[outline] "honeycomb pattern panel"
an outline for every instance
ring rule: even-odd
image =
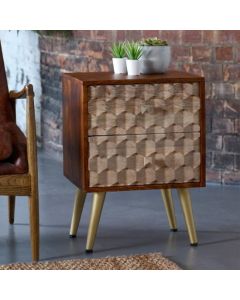
[[[89,137],[89,187],[122,186],[169,183],[198,182],[200,178],[200,133],[196,132],[192,133],[178,133],[159,134],[127,135],[97,136],[93,136]]]
[[[88,115],[89,135],[127,134],[135,134],[177,132],[184,132],[199,131],[199,113],[200,107],[199,88],[198,83],[173,83],[171,84],[150,84],[128,85],[106,85],[92,86],[88,87]]]

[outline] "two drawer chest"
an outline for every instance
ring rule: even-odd
[[[145,189],[161,189],[171,229],[176,229],[176,223],[171,195],[171,188],[177,188],[181,199],[191,243],[196,245],[197,241],[191,207],[191,201],[188,188],[205,186],[205,111],[204,78],[196,75],[175,71],[164,74],[129,76],[102,72],[98,73],[71,73],[63,75],[63,140],[64,174],[71,182],[77,186],[77,191],[70,235],[75,237],[85,198],[87,192],[94,192],[94,198],[90,221],[87,250],[92,250],[98,224],[106,191],[119,191]]]

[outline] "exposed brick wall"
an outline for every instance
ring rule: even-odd
[[[57,36],[40,38],[41,58],[41,69],[43,93],[43,115],[42,119],[43,143],[45,149],[62,152],[62,109],[61,73],[65,71],[105,71],[112,70],[111,57],[108,49],[113,40],[136,40],[145,37],[157,36],[168,41],[172,48],[172,63],[171,68],[182,70],[204,75],[206,80],[206,115],[207,137],[207,181],[231,184],[240,184],[240,31],[160,31],[156,30],[146,31],[73,31],[71,37],[65,37]]]

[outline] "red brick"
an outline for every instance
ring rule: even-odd
[[[81,40],[77,45],[75,51],[75,55],[78,56],[84,56],[86,55],[87,57],[88,53],[88,52],[90,48],[90,41]]]
[[[213,153],[211,152],[207,152],[206,155],[206,168],[211,168],[212,166],[212,159]]]
[[[225,152],[239,154],[240,152],[240,136],[236,135],[226,135],[223,140],[224,144],[224,148]]]
[[[221,181],[221,170],[217,170],[207,169],[206,172],[206,178],[207,182],[212,183],[219,183],[220,185]]]
[[[205,125],[206,130],[205,128],[206,132],[207,133],[211,133],[212,129],[212,116],[210,114],[206,114]]]
[[[199,64],[192,64],[186,63],[184,64],[183,65],[183,70],[187,72],[193,73],[201,76],[204,76],[204,73],[201,65]]]
[[[237,80],[234,84],[235,98],[236,99],[240,100],[240,80]]]
[[[212,49],[209,47],[200,46],[196,47],[192,47],[192,51],[193,61],[200,61],[204,62],[211,61],[212,55]]]
[[[202,41],[202,32],[199,30],[186,30],[182,32],[182,43],[201,43]]]
[[[237,64],[227,64],[229,65],[224,65],[223,67],[223,71],[224,81],[238,81],[240,78],[240,66]]]
[[[223,118],[224,101],[222,100],[216,99],[218,100],[212,99],[208,99],[206,102],[206,115],[210,115],[214,118]]]
[[[74,38],[78,38],[91,39],[91,30],[73,30],[73,36]]]
[[[233,48],[231,47],[217,47],[216,50],[216,60],[219,61],[229,61],[233,60]]]
[[[240,134],[240,118],[236,119],[235,118],[234,125],[234,129],[235,133]]]
[[[89,58],[85,57],[79,57],[79,59],[75,60],[73,64],[73,71],[76,72],[88,72],[89,70],[88,71],[88,66]]]
[[[202,64],[203,75],[205,76],[205,80],[208,81],[213,82],[218,81],[222,81],[223,77],[223,73],[222,66],[221,64],[212,64],[208,63],[206,64]]]
[[[211,45],[215,43],[216,41],[216,31],[212,30],[203,30],[202,33],[202,41],[204,44]]]
[[[170,45],[174,44],[179,45],[181,41],[181,31],[177,30],[163,30],[161,31],[160,32],[160,38],[167,41],[169,44]]]
[[[211,111],[212,117],[223,118],[224,114],[224,100],[220,100],[219,98],[215,99],[211,99],[212,104],[213,108],[212,106],[212,113]]]
[[[221,31],[217,31],[217,42],[220,43],[227,43],[231,44],[234,43],[239,43],[240,41],[240,31],[238,30],[219,30]]]
[[[122,30],[117,30],[116,33],[116,40],[121,41],[127,40],[126,39],[126,31]]]
[[[100,71],[100,68],[98,68],[97,60],[92,58],[93,59],[89,59],[88,67],[88,71],[91,72],[95,72]]]
[[[46,64],[50,66],[58,66],[59,64],[59,56],[56,54],[48,53],[50,54],[46,55]]]
[[[172,60],[170,63],[169,69],[172,70],[181,70],[181,68],[180,68],[178,63],[177,62]]]
[[[240,62],[240,48],[236,48],[236,62]]]
[[[149,38],[156,37],[161,38],[159,34],[159,30],[143,30],[142,33],[143,38]]]
[[[112,65],[110,66],[107,64],[101,64],[100,67],[100,71],[103,72],[109,72],[109,71],[113,72],[113,68]]]
[[[112,62],[112,54],[110,50],[110,44],[108,45],[106,45],[103,47],[102,56],[104,59]]]
[[[221,31],[217,31],[217,43],[231,43],[233,42],[233,38],[232,31],[228,30],[219,30]]]
[[[106,46],[102,40],[101,42],[95,41],[80,41],[77,46],[77,50],[76,48],[75,51],[74,55],[77,59],[78,56],[83,57],[83,56],[90,57],[99,58],[99,59],[103,58],[103,51],[106,47],[108,51],[110,45]]]
[[[207,100],[211,97],[212,91],[212,84],[209,82],[205,82],[205,99]]]
[[[230,154],[220,153],[216,153],[215,151],[213,158],[213,167],[214,169],[225,170],[233,170],[234,168],[234,155]]]
[[[239,118],[240,116],[240,101],[238,100],[230,99],[232,100],[225,100],[224,103],[224,116],[227,118]]]
[[[114,31],[110,30],[92,30],[91,33],[91,39],[94,40],[106,40],[110,41],[114,40],[113,37],[113,35]]]
[[[214,107],[214,101],[211,99],[207,99],[207,101],[205,101],[205,106],[206,114],[208,115],[212,115],[212,114]]]
[[[223,147],[223,137],[220,135],[212,134],[210,133],[206,135],[206,142],[208,151],[221,151]]]
[[[45,51],[50,52],[52,51],[52,39],[49,38],[44,36],[40,36],[39,39],[39,49],[40,47],[41,51]]]
[[[233,99],[234,97],[234,88],[233,84],[220,82],[221,83],[213,83],[212,86],[212,98],[221,99]]]
[[[239,43],[240,41],[240,30],[234,30],[232,34],[233,36],[233,42]]]
[[[142,31],[140,30],[128,30],[124,33],[126,34],[126,39],[130,41],[138,41],[142,39]]]
[[[235,170],[239,170],[240,172],[240,155],[235,155],[235,165],[234,163]]]
[[[52,41],[52,51],[58,53],[64,53],[69,54],[74,53],[74,51],[76,48],[76,44],[75,39],[71,38],[61,37],[51,37]]]
[[[240,171],[227,171],[229,172],[224,172],[223,175],[223,182],[224,184],[239,185],[240,183]]]
[[[212,125],[212,133],[217,134],[223,134],[230,133],[234,133],[234,121],[233,119],[225,118],[213,118]]]
[[[191,56],[190,49],[189,47],[177,46],[172,46],[171,49],[172,55],[171,53],[172,59],[172,60],[178,62],[178,61],[185,62],[191,62]]]

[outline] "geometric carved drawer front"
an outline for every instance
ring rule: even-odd
[[[94,136],[89,137],[89,187],[114,186],[143,185],[152,184],[195,182],[200,180],[200,133],[196,132],[190,133],[176,133],[158,134],[128,135]]]
[[[200,130],[199,121],[200,100],[199,95],[199,87],[198,83],[162,83],[158,84],[110,85],[88,86],[88,122],[89,126],[88,135],[129,134],[161,133],[174,132],[191,132]]]

